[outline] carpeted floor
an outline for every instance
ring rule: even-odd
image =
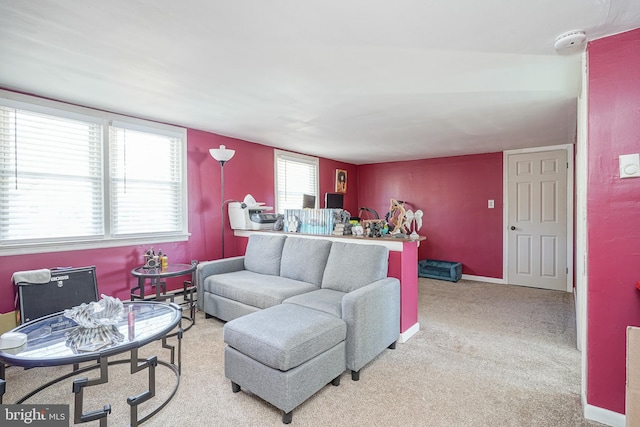
[[[421,278],[419,282],[419,313],[420,331],[406,343],[397,345],[396,350],[386,350],[362,370],[360,382],[353,382],[345,371],[338,387],[328,385],[294,411],[292,425],[313,426],[596,426],[600,424],[583,420],[580,402],[580,355],[575,345],[575,321],[573,296],[569,293],[467,281],[454,283]],[[181,383],[173,400],[143,426],[282,426],[280,411],[244,390],[234,395],[223,370],[222,322],[198,314],[197,324],[184,334]],[[106,403],[113,405],[108,426],[129,425],[129,409],[125,397],[145,391],[148,375],[143,372],[130,376],[128,363],[111,366],[109,384],[86,388],[85,411],[101,408]],[[10,403],[50,378],[69,371],[68,367],[24,370],[13,367],[7,370],[7,392],[3,403]],[[72,403],[71,379],[55,385],[29,399],[26,403]],[[170,391],[176,376],[167,368],[160,365],[157,369],[158,397],[141,405],[141,417],[150,411]],[[158,354],[166,359],[168,353],[153,343],[140,351],[141,356]]]

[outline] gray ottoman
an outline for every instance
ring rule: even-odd
[[[334,385],[339,385],[340,376],[346,369],[345,341],[346,335],[346,324],[339,318],[319,311],[292,304],[282,304],[237,318],[224,325],[223,334],[226,345],[224,363],[225,375],[232,383],[232,392],[239,392],[242,386],[284,412],[282,420],[286,424],[291,422],[293,409],[302,403],[330,382]]]

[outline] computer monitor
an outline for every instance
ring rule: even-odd
[[[316,209],[315,208],[315,202],[316,198],[314,195],[304,194],[303,195],[303,203],[302,208]]]
[[[344,195],[340,193],[326,193],[325,196],[325,208],[330,209],[343,209],[343,199]]]

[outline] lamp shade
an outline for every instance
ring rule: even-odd
[[[235,150],[227,149],[224,145],[220,145],[220,147],[216,149],[210,149],[209,151],[212,157],[216,160],[220,162],[225,162],[231,159],[235,154]]]

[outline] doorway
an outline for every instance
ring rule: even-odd
[[[526,150],[515,150],[504,153],[504,283],[553,290],[572,291],[573,285],[573,202],[573,146],[568,145]]]

